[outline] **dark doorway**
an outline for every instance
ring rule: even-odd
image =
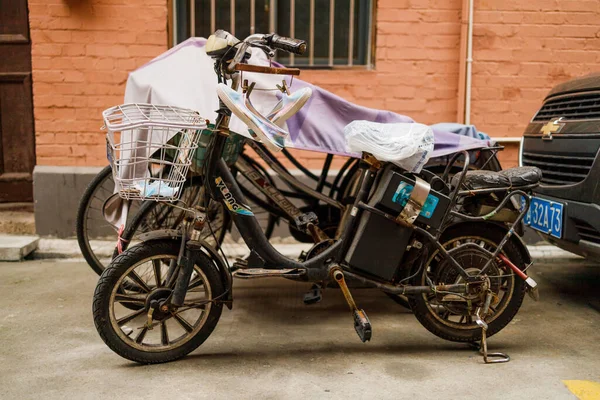
[[[33,202],[32,174],[35,163],[35,142],[32,97],[31,56],[31,45],[29,31],[27,0],[0,0],[0,202]]]

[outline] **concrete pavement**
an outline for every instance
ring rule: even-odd
[[[489,341],[490,349],[509,353],[513,360],[507,364],[483,365],[480,356],[464,345],[445,342],[426,331],[409,312],[394,303],[379,291],[353,290],[359,306],[366,310],[373,324],[373,340],[363,345],[353,330],[351,317],[340,292],[334,289],[325,290],[323,303],[312,306],[304,306],[300,298],[309,285],[276,279],[235,282],[233,311],[225,310],[217,329],[204,345],[180,362],[155,366],[140,366],[120,358],[107,348],[96,333],[91,316],[91,300],[97,277],[83,262],[67,260],[38,260],[19,263],[0,263],[0,290],[2,294],[0,322],[0,399],[62,399],[69,398],[160,399],[237,398],[276,399],[349,398],[548,399],[573,399],[563,380],[600,380],[600,266],[566,260],[534,265],[533,274],[540,284],[541,301],[536,303],[527,297],[521,311],[507,328]]]

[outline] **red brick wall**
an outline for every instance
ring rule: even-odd
[[[431,123],[456,120],[459,65],[459,56],[461,0],[434,1],[430,0],[377,0],[375,67],[373,70],[337,71],[317,70],[303,71],[302,78],[333,92],[351,101],[364,106],[389,110],[407,115],[420,122]],[[311,168],[318,168],[322,163],[319,159],[311,158],[307,161]],[[305,155],[304,151],[296,154]]]
[[[127,73],[165,50],[167,17],[166,0],[30,0],[35,115],[38,163],[56,165],[105,165],[102,133],[98,132],[101,110],[122,100]],[[475,0],[472,123],[493,136],[520,136],[548,90],[556,83],[600,69],[600,2],[592,0]],[[301,77],[363,106],[382,108],[408,115],[420,122],[431,123],[456,120],[458,106],[459,52],[462,0],[377,0],[375,69],[371,70],[328,71],[318,70],[304,71]],[[321,156],[305,152],[296,152],[310,168],[319,168]],[[502,156],[505,167],[516,164],[516,145],[509,145]]]
[[[106,165],[104,135],[99,129],[102,124],[101,111],[110,106],[122,102],[128,72],[136,68],[167,49],[167,9],[166,0],[29,0],[29,11],[32,51],[33,84],[37,163],[43,165]]]
[[[511,0],[479,0],[475,4],[472,123],[494,136],[520,136],[550,89],[557,84],[566,80],[600,70],[600,24],[600,3],[596,0]],[[517,164],[517,151],[506,154],[506,163]]]
[[[427,123],[454,120],[456,115],[459,53],[461,0],[448,0],[437,2],[422,0],[378,0],[376,31],[375,69],[371,71],[356,71],[340,73],[339,71],[304,71],[302,77],[349,100],[365,106],[386,109],[408,115],[421,122]]]

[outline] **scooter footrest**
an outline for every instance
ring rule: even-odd
[[[274,269],[252,268],[247,269],[240,269],[234,272],[233,275],[234,277],[242,279],[249,279],[271,277],[276,277],[295,278],[303,276],[305,273],[305,271],[300,269]]]
[[[359,337],[363,343],[370,340],[372,335],[372,330],[370,322],[364,310],[356,310],[353,312],[354,322],[354,326],[357,333]]]
[[[304,294],[303,299],[304,304],[306,305],[310,305],[318,303],[322,300],[322,292],[321,287],[317,285],[313,285],[313,286],[310,291]]]

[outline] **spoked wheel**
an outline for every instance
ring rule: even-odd
[[[114,352],[127,359],[141,363],[160,363],[176,360],[188,354],[202,344],[213,331],[221,315],[222,304],[214,301],[224,290],[222,281],[216,268],[208,257],[203,254],[198,255],[183,306],[175,312],[163,312],[155,305],[171,296],[174,285],[168,285],[169,266],[176,264],[180,242],[171,240],[145,242],[132,248],[115,258],[109,267],[102,274],[95,290],[93,306],[94,323],[102,339]],[[149,315],[153,316],[149,325]]]
[[[446,340],[460,342],[472,342],[481,340],[481,329],[475,322],[473,314],[478,304],[469,303],[459,296],[452,294],[439,292],[434,294],[418,295],[409,298],[411,309],[417,318],[429,331]],[[471,276],[477,276],[489,259],[488,253],[481,250],[495,251],[503,236],[503,232],[486,224],[461,224],[460,227],[450,228],[443,234],[440,241],[444,246]],[[486,273],[490,280],[490,288],[493,294],[489,312],[485,320],[488,324],[487,337],[491,336],[505,327],[517,313],[522,303],[526,287],[525,282],[514,274],[510,268],[502,263],[501,259],[495,259]],[[451,264],[443,259],[437,249],[427,261],[421,272],[412,281],[412,285],[429,285],[428,278],[434,285],[445,284],[464,283],[462,278]],[[519,251],[510,240],[505,246],[502,252],[511,262],[521,269],[525,269],[525,264]],[[464,243],[472,243],[478,246],[470,246],[451,251]]]
[[[111,167],[107,166],[101,170],[99,174],[90,182],[80,201],[76,219],[76,233],[80,249],[85,259],[90,266],[96,273],[101,274],[109,262],[108,257],[105,259],[98,254],[103,245],[102,241],[108,241],[117,242],[118,234],[116,229],[109,223],[105,219],[102,212],[103,207],[107,199],[113,195],[115,185],[113,180]],[[142,202],[132,202],[129,213],[129,220],[134,216]]]

